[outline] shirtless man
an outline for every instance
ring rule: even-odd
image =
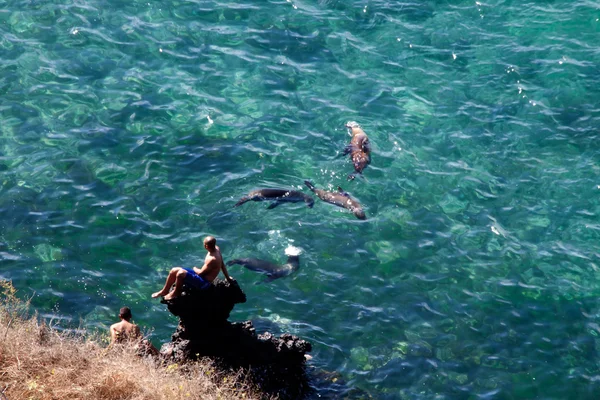
[[[111,342],[112,344],[117,343],[121,343],[125,342],[129,340],[135,340],[141,336],[139,327],[136,325],[130,322],[132,315],[131,311],[129,307],[122,307],[120,310],[119,317],[121,321],[110,326]]]
[[[132,313],[129,307],[122,307],[119,314],[120,322],[114,324],[110,326],[111,341],[111,345],[118,344],[122,344],[128,342],[134,343],[138,354],[143,355],[148,355],[157,356],[159,352],[148,339],[143,339],[140,330],[138,326],[130,322],[132,317]]]
[[[220,250],[216,243],[216,239],[211,236],[207,236],[204,240],[204,246],[208,253],[206,256],[204,264],[201,268],[193,267],[192,269],[179,267],[172,268],[166,280],[164,287],[158,292],[153,293],[151,297],[155,298],[164,296],[164,300],[170,300],[177,297],[181,294],[183,283],[199,289],[207,289],[216,278],[221,270],[228,281],[230,282],[234,279],[229,275],[222,258]],[[169,294],[169,291],[174,282],[176,287]]]

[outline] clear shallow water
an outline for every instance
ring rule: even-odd
[[[170,266],[200,264],[205,254],[200,240],[208,233],[217,236],[225,257],[255,257],[284,262],[284,249],[291,244],[303,250],[299,272],[265,285],[261,276],[234,266],[229,270],[245,289],[249,300],[232,313],[233,320],[253,319],[258,328],[287,330],[313,342],[314,368],[339,374],[337,382],[320,383],[316,396],[354,398],[365,392],[382,399],[514,399],[518,398],[591,399],[598,393],[600,331],[599,286],[600,193],[598,136],[600,85],[600,8],[591,1],[404,2],[331,0],[294,2],[126,1],[0,2],[1,257],[0,276],[11,280],[44,316],[103,329],[115,320],[119,306],[129,304],[138,323],[151,329],[155,344],[168,340],[177,321],[149,295],[160,287]],[[264,202],[232,208],[241,195],[258,187],[292,187],[304,191],[304,178],[324,188],[343,187],[366,206],[367,222],[318,200],[312,210],[299,203],[267,210]],[[339,154],[349,139],[342,125],[350,119],[360,122],[373,143],[373,162],[362,179],[346,182],[352,164]]]

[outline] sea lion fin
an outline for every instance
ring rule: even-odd
[[[304,182],[307,187],[312,191],[316,190],[315,189],[314,185],[308,180],[305,180]]]
[[[371,151],[371,146],[370,142],[368,138],[367,138],[363,141],[362,146],[362,148],[363,152],[368,153],[372,152]]]
[[[353,149],[353,146],[350,144],[349,144],[344,147],[343,154],[344,156],[351,153]]]
[[[272,209],[276,207],[280,204],[282,203],[278,201],[275,201],[271,203],[267,208],[268,209]]]
[[[349,197],[349,194],[344,191],[339,185],[337,189],[339,191],[337,192],[346,197]]]
[[[250,200],[250,197],[248,196],[244,196],[233,206],[236,207],[237,207],[241,205]]]

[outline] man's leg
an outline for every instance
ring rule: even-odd
[[[175,283],[175,287],[176,288],[163,298],[166,300],[170,300],[177,297],[181,294],[182,288],[185,278],[187,274],[187,271],[181,268],[176,273]]]
[[[152,294],[152,298],[161,297],[166,295],[169,291],[171,287],[176,280],[176,278],[177,274],[180,270],[185,272],[186,271],[179,267],[176,267],[172,268],[167,277],[166,282],[163,288],[158,292],[156,292]]]

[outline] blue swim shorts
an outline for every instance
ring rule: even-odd
[[[184,283],[197,289],[201,289],[202,290],[208,288],[211,284],[211,283],[196,273],[193,269],[183,268],[187,273],[184,280]]]

